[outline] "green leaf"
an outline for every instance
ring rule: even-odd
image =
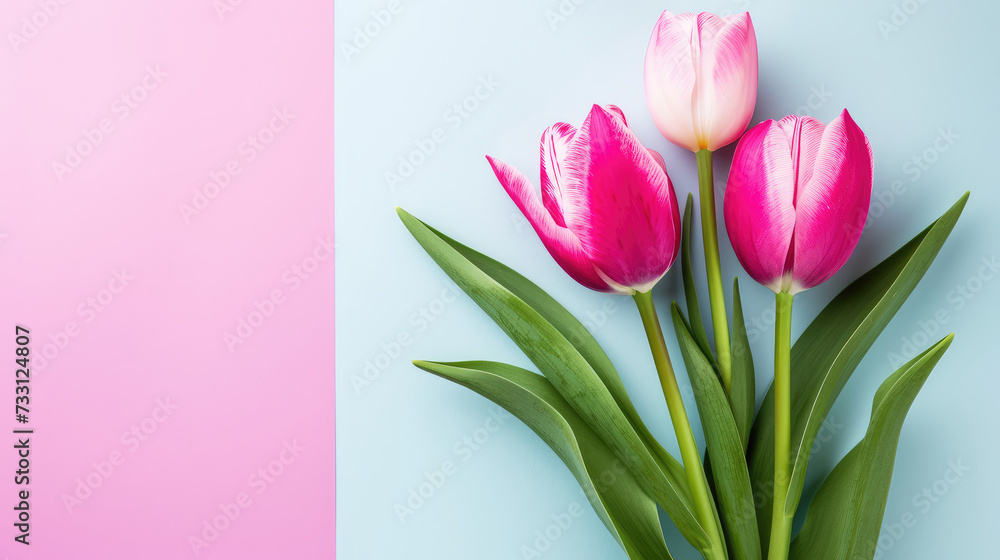
[[[942,216],[895,253],[847,287],[831,301],[801,335],[791,350],[792,445],[791,452],[793,459],[788,497],[784,509],[785,516],[793,517],[800,499],[810,452],[815,438],[836,398],[861,360],[926,272],[956,223],[969,197],[967,193]],[[764,399],[753,426],[748,451],[748,460],[755,494],[762,544],[769,541],[772,509],[774,466],[774,408],[773,386]]]
[[[954,335],[950,335],[900,368],[882,384],[874,399],[870,424],[864,438],[835,468],[822,485],[810,505],[803,528],[792,544],[790,560],[829,560],[874,558],[889,490],[898,440],[906,414],[925,381],[952,341]]]
[[[706,532],[700,525],[694,513],[689,490],[679,465],[651,450],[647,441],[637,431],[598,373],[576,346],[535,308],[477,265],[437,232],[402,209],[397,209],[401,219],[414,237],[449,277],[475,301],[520,348],[575,410],[623,462],[646,492],[661,505],[687,540],[699,550],[711,547]]]
[[[516,271],[497,261],[464,245],[426,224],[421,224],[479,269],[536,311],[565,337],[587,361],[597,374],[633,427],[640,435],[665,470],[676,480],[686,481],[682,465],[661,446],[650,432],[635,409],[613,364],[594,338],[581,322],[546,292]]]
[[[655,502],[644,492],[606,444],[597,436],[545,378],[529,371],[503,363],[481,362],[441,363],[414,361],[418,367],[469,388],[503,407],[522,421],[544,440],[568,467],[583,489],[598,516],[627,553],[630,560],[655,560],[671,558],[663,537]]]
[[[738,279],[734,279],[733,293],[734,305],[733,327],[731,337],[732,365],[732,392],[730,400],[734,418],[741,437],[742,447],[745,452],[749,440],[754,412],[756,395],[755,372],[751,350],[744,321]]]
[[[686,306],[691,325],[691,333],[701,349],[715,370],[719,371],[719,366],[710,346],[700,311],[699,302],[691,264],[691,231],[693,219],[693,195],[689,193],[686,201],[682,225],[681,258],[682,275]]]
[[[677,304],[673,302],[672,309],[673,323],[689,377],[692,384],[705,437],[717,503],[731,560],[758,560],[762,557],[749,474],[747,468],[742,441],[724,390],[718,379],[712,366],[691,334],[690,329]]]

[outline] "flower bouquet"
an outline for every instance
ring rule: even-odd
[[[904,246],[837,294],[792,344],[791,325],[794,296],[829,279],[847,262],[865,228],[874,179],[872,145],[846,109],[827,125],[811,117],[789,116],[748,127],[757,96],[757,43],[750,15],[665,14],[656,23],[645,58],[645,94],[654,123],[669,141],[694,152],[698,168],[700,212],[710,317],[702,318],[690,250],[695,201],[689,195],[682,215],[662,156],[642,145],[618,107],[594,105],[579,127],[559,122],[541,134],[540,197],[531,181],[518,170],[488,155],[494,174],[558,264],[585,288],[634,298],[647,337],[680,452],[679,460],[660,446],[637,413],[612,362],[583,324],[546,292],[510,268],[458,242],[399,208],[398,214],[415,239],[448,276],[478,304],[533,362],[538,372],[490,361],[443,362],[415,361],[417,367],[472,389],[508,410],[541,437],[568,467],[601,520],[630,559],[671,559],[658,516],[661,507],[687,541],[709,560],[866,560],[874,557],[902,423],[920,388],[953,339],[948,334],[888,376],[876,394],[866,435],[831,471],[809,504],[801,531],[792,532],[813,444],[834,402],[858,364],[930,266],[962,212],[968,193]],[[722,213],[731,244],[747,276],[775,292],[774,378],[762,403],[756,403],[754,364],[736,280],[727,306],[720,263],[712,161],[713,152],[738,140],[724,195]],[[689,421],[651,292],[680,254],[684,307],[674,301],[669,316],[700,417],[706,449],[703,456]]]

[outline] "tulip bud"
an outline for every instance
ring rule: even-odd
[[[541,141],[541,202],[529,180],[517,170],[491,157],[487,157],[499,181],[535,230],[551,255],[568,274],[583,285],[594,290],[627,294],[649,291],[671,266],[677,255],[680,239],[680,217],[675,195],[661,157],[643,147],[631,131],[618,107],[595,105],[579,130],[567,123],[558,123],[544,131]]]
[[[644,78],[647,103],[657,128],[672,143],[695,152],[704,149],[713,151],[737,140],[749,124],[756,101],[758,73],[758,57],[755,33],[749,13],[737,14],[724,18],[708,13],[675,15],[665,11],[659,19],[652,35],[646,54]]]
[[[738,259],[751,277],[776,292],[796,293],[826,281],[844,265],[856,246],[867,218],[873,183],[873,157],[869,141],[846,110],[827,125],[810,117],[789,116],[778,121],[768,120],[748,131],[737,146],[724,197],[724,217],[729,236]]]

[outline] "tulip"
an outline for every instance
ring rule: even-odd
[[[873,156],[868,140],[846,110],[825,127],[819,120],[808,117],[788,116],[779,121],[769,120],[757,125],[744,136],[736,149],[724,200],[725,223],[736,255],[751,278],[777,292],[797,293],[826,281],[844,265],[857,244],[866,220],[873,185]]]
[[[678,252],[680,237],[680,218],[675,194],[661,156],[643,147],[631,131],[620,108],[594,105],[580,130],[566,123],[557,123],[544,131],[541,141],[541,201],[528,178],[514,168],[487,156],[497,178],[532,226],[553,258],[572,277],[584,286],[598,291],[631,294],[649,291],[671,266]]]
[[[705,261],[719,373],[727,394],[731,391],[732,375],[730,341],[719,254],[712,163],[712,152],[737,140],[749,124],[756,101],[758,70],[756,35],[748,12],[723,18],[709,13],[675,15],[665,11],[658,20],[647,49],[644,71],[645,92],[648,106],[657,127],[669,141],[696,153],[699,173],[699,193]]]
[[[873,154],[867,138],[846,110],[826,126],[811,117],[788,116],[778,121],[768,120],[750,130],[740,141],[735,152],[724,200],[725,223],[736,255],[750,276],[775,292],[774,450],[775,454],[774,495],[768,560],[787,560],[793,518],[786,514],[788,493],[791,434],[791,390],[790,375],[791,315],[794,294],[824,282],[841,268],[855,248],[865,224],[873,183]]]
[[[561,122],[544,131],[541,141],[541,201],[529,180],[517,170],[487,155],[497,178],[532,226],[555,261],[579,283],[594,290],[632,295],[638,307],[679,445],[694,505],[710,540],[703,551],[712,560],[725,558],[724,540],[715,515],[705,471],[669,357],[650,291],[675,261],[680,242],[680,217],[675,195],[661,156],[643,147],[631,131],[618,107],[594,105],[580,130]]]
[[[749,125],[756,99],[758,72],[757,43],[749,12],[723,18],[709,13],[675,15],[665,11],[658,20],[648,46],[645,62],[645,91],[648,107],[659,130],[672,143],[695,152],[705,149],[712,151],[736,141]]]

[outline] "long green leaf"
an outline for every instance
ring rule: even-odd
[[[925,381],[952,341],[954,335],[950,335],[900,368],[882,384],[874,399],[871,420],[865,437],[837,466],[824,482],[809,506],[804,526],[792,544],[790,559],[795,560],[816,560],[869,559],[874,558],[889,490],[898,440],[906,414]]]
[[[689,193],[686,201],[682,224],[681,259],[682,275],[686,306],[691,326],[691,333],[704,354],[715,369],[719,369],[717,361],[711,349],[700,311],[696,285],[694,279],[691,260],[691,234],[693,219],[693,208],[694,202],[693,195]]]
[[[621,464],[610,449],[588,426],[544,377],[517,367],[497,362],[474,362],[440,363],[416,361],[418,367],[469,388],[503,407],[526,424],[552,448],[574,475],[600,519],[626,552],[631,560],[658,560],[671,558],[663,537],[655,502],[641,489],[636,481]]]
[[[682,465],[664,449],[650,432],[640,417],[628,395],[620,377],[611,361],[592,335],[581,322],[546,292],[522,275],[503,264],[458,242],[427,224],[423,225],[482,271],[535,310],[564,336],[590,364],[634,428],[653,451],[661,466],[675,480],[686,481]]]
[[[753,419],[756,395],[755,372],[751,350],[744,321],[738,279],[734,279],[733,294],[734,305],[731,341],[732,363],[732,392],[730,396],[730,401],[735,421],[741,437],[742,447],[745,452],[749,439]]]
[[[742,441],[724,390],[715,373],[714,369],[691,334],[690,329],[678,306],[675,302],[672,306],[672,318],[688,375],[691,381],[706,441],[716,498],[731,560],[758,560],[762,557],[749,474],[747,468]]]
[[[968,198],[967,193],[941,217],[891,256],[851,284],[832,300],[801,335],[791,350],[792,406],[792,447],[793,463],[785,515],[793,517],[804,483],[809,456],[814,440],[837,396],[861,360],[926,272],[956,223]],[[774,407],[772,386],[762,404],[751,432],[748,457],[762,543],[769,542],[773,493],[774,461]]]
[[[626,465],[646,492],[656,499],[688,541],[699,550],[708,549],[710,545],[706,532],[699,524],[693,512],[690,495],[685,482],[677,477],[649,447],[633,426],[595,370],[575,346],[534,308],[481,269],[422,222],[401,209],[397,209],[401,219],[414,237],[449,277],[475,301],[519,347],[577,412]]]

